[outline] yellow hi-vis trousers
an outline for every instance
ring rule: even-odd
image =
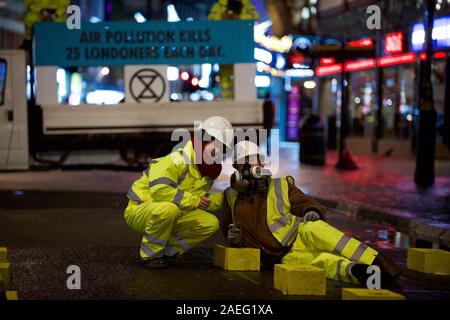
[[[182,253],[186,252],[211,236],[219,229],[219,221],[214,215],[200,209],[186,211],[180,210],[178,206],[170,202],[145,202],[139,205],[130,203],[125,212],[125,219],[128,225],[134,230],[138,232],[143,233],[143,237],[140,249],[140,255],[143,260],[147,259],[158,258],[164,256],[173,256],[178,253]]]
[[[301,223],[298,229],[298,235],[290,251],[282,259],[282,264],[304,264],[316,266],[325,270],[327,279],[358,283],[358,281],[350,272],[352,266],[356,263],[371,265],[378,252],[355,239],[350,237],[323,221],[319,220],[320,221]]]

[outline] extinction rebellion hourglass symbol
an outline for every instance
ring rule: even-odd
[[[158,102],[162,98],[165,92],[165,81],[161,74],[153,69],[141,69],[136,72],[132,77],[129,83],[129,89],[132,96],[137,102],[147,102],[145,101]]]

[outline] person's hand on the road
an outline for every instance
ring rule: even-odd
[[[309,211],[304,215],[303,220],[304,222],[313,221],[315,221],[320,220],[320,216],[317,212],[313,211]]]
[[[207,197],[201,197],[198,207],[198,208],[203,210],[207,210],[211,202],[211,200]]]
[[[228,236],[228,241],[231,246],[240,246],[241,242],[241,232],[239,223],[235,224],[231,224],[229,225]]]

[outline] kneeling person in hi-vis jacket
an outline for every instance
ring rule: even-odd
[[[140,258],[142,263],[151,268],[162,268],[168,266],[168,257],[173,257],[178,254],[182,254],[201,243],[215,233],[219,227],[218,219],[211,213],[222,208],[223,193],[209,194],[214,181],[220,174],[222,169],[219,159],[224,146],[231,148],[233,137],[233,131],[230,123],[227,119],[217,116],[213,116],[202,122],[196,132],[202,132],[202,140],[195,134],[185,146],[163,157],[152,160],[140,178],[133,183],[128,193],[129,202],[124,215],[127,224],[136,231],[143,234],[140,250]]]
[[[249,141],[242,141],[235,145],[233,157],[233,166],[235,170],[230,179],[231,185],[225,191],[226,201],[223,202],[223,216],[222,231],[229,245],[261,249],[261,260],[263,268],[271,267],[274,263],[291,264],[304,264],[316,266],[325,270],[327,278],[340,281],[360,283],[365,286],[368,278],[367,267],[373,264],[380,267],[383,283],[394,280],[400,273],[399,269],[379,253],[356,239],[350,237],[323,221],[325,217],[325,209],[316,201],[297,188],[292,177],[272,178],[270,170],[263,167],[264,157],[257,145]]]

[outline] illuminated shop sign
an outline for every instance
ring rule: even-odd
[[[359,40],[348,42],[347,45],[351,47],[371,47],[375,44],[374,43],[373,39],[369,38],[365,38]]]
[[[342,64],[336,64],[332,65],[319,66],[316,68],[316,72],[317,76],[320,76],[333,74],[342,72]]]
[[[347,71],[354,71],[368,69],[376,67],[376,60],[374,59],[365,59],[363,60],[349,61],[344,64],[344,70]]]
[[[298,134],[299,132],[298,126],[300,115],[300,95],[301,93],[299,84],[292,85],[292,90],[288,93],[287,102],[286,126],[286,135],[288,140],[297,140],[299,136]]]
[[[287,69],[285,73],[286,76],[297,78],[306,78],[314,76],[314,71],[310,69]]]
[[[450,47],[450,17],[442,17],[434,20],[432,34],[433,48],[441,49]],[[414,51],[420,51],[424,49],[425,37],[425,29],[423,23],[418,23],[413,26],[412,39],[412,46]]]
[[[448,55],[444,52],[437,52],[433,54],[434,59],[445,59],[447,56]],[[423,61],[427,59],[427,55],[426,52],[421,52],[419,56],[421,61]]]
[[[403,34],[402,32],[398,32],[394,33],[391,33],[386,35],[385,40],[385,45],[384,50],[386,54],[393,54],[400,53],[404,51],[403,42],[404,41]]]
[[[378,58],[378,64],[381,68],[382,67],[390,66],[399,64],[415,62],[416,60],[416,55],[417,54],[409,52],[411,53],[407,53],[390,56],[382,57]]]
[[[335,59],[331,57],[324,57],[326,58],[321,58],[320,60],[320,64],[323,65],[328,65],[333,64],[335,63]]]

